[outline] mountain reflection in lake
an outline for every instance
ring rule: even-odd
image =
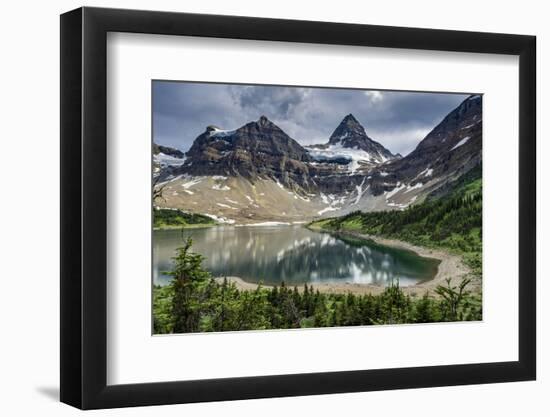
[[[172,261],[176,248],[183,245],[184,239],[191,235],[193,242],[192,252],[200,253],[206,258],[203,265],[214,276],[237,276],[248,282],[262,282],[267,285],[279,284],[283,281],[289,285],[298,285],[306,283],[353,283],[386,285],[398,279],[401,286],[407,286],[433,278],[437,272],[439,260],[420,257],[413,252],[379,245],[373,242],[312,231],[301,226],[247,226],[243,227],[227,226],[219,226],[210,228],[178,230],[161,230],[153,232],[153,283],[160,285],[167,285],[172,278],[162,273],[171,269]]]

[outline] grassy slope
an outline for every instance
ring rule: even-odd
[[[445,196],[439,197],[435,195],[429,196],[426,201],[402,211],[370,212],[371,213],[356,212],[337,218],[323,220],[312,223],[310,227],[333,231],[350,231],[373,235],[377,235],[407,241],[417,245],[448,249],[463,256],[466,263],[473,269],[474,273],[481,275],[482,233],[482,189],[481,166],[470,171],[455,182]]]
[[[154,217],[154,228],[176,228],[207,227],[216,225],[215,221],[209,217],[199,214],[186,213],[180,210],[166,209],[153,209]]]

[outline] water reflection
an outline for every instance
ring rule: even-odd
[[[154,283],[164,285],[171,279],[162,272],[171,269],[171,261],[175,248],[182,245],[183,240],[188,236],[193,237],[193,251],[201,254],[206,257],[204,265],[214,276],[237,276],[249,282],[262,282],[266,284],[279,284],[283,281],[290,285],[317,282],[333,283],[337,282],[368,283],[387,285],[393,280],[399,279],[400,285],[405,286],[430,279],[435,275],[439,261],[420,257],[413,252],[381,246],[372,242],[311,231],[300,226],[245,227],[222,226],[202,229],[154,231],[153,265]]]

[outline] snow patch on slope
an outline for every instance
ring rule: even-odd
[[[323,210],[318,211],[318,215],[321,215],[327,212],[332,211],[340,210],[343,206],[345,202],[346,198],[345,196],[338,197],[332,194],[328,194],[320,193],[320,196],[323,203],[328,206],[322,209]]]
[[[394,207],[403,210],[412,204],[417,199],[417,195],[412,196],[407,202],[401,203],[396,202],[391,200],[391,198],[401,191],[404,190],[401,194],[400,199],[402,200],[405,194],[417,189],[423,188],[423,183],[418,183],[413,186],[405,184],[397,183],[397,185],[391,190],[384,193],[385,200],[388,207]]]
[[[470,138],[470,136],[466,136],[466,137],[459,141],[454,147],[450,149],[451,151],[465,144]]]
[[[181,188],[182,187],[185,189],[187,189],[201,182],[203,178],[199,177],[195,178],[192,178],[191,180],[181,184]]]
[[[337,209],[339,208],[330,206],[318,211],[318,215],[321,215],[327,212],[332,211],[339,210]]]
[[[396,187],[390,191],[386,191],[385,193],[385,197],[387,201],[388,200],[397,193],[402,190],[408,187],[404,184],[398,183]]]
[[[227,197],[225,197],[225,200],[229,202],[230,203],[238,205],[240,204],[238,202]]]
[[[406,191],[405,189],[404,193],[408,193],[412,191],[412,190],[419,189],[423,187],[423,185],[422,183],[418,183],[413,186],[409,185],[408,184]]]
[[[432,168],[429,167],[427,168],[415,177],[413,178],[416,179],[419,177],[423,177],[421,176],[427,177],[431,177],[434,171]]]
[[[219,223],[228,224],[234,224],[235,222],[235,220],[226,218],[222,216],[218,216],[210,214],[204,213],[204,215],[210,218]]]
[[[233,135],[235,132],[235,130],[224,130],[217,128],[213,127],[211,131],[210,130],[210,135],[211,137],[222,138]]]
[[[219,206],[223,208],[226,208],[234,210],[238,210],[238,208],[233,207],[223,203],[215,203]]]
[[[366,179],[363,179],[362,183],[360,185],[356,186],[357,196],[355,201],[353,204],[353,205],[357,205],[364,194],[369,188],[370,187],[370,183],[363,191],[363,186],[365,182]]]

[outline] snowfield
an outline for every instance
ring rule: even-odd
[[[324,162],[334,160],[343,159],[348,160],[348,170],[352,173],[356,172],[359,167],[361,162],[378,163],[385,163],[388,159],[378,154],[373,155],[361,149],[345,148],[339,144],[331,145],[324,149],[318,148],[308,148],[308,152],[312,158],[319,162]]]
[[[153,156],[153,160],[160,165],[160,167],[164,168],[170,166],[176,166],[174,167],[180,166],[185,162],[186,158],[185,155],[183,158],[179,158],[169,155],[167,155],[161,152]]]

